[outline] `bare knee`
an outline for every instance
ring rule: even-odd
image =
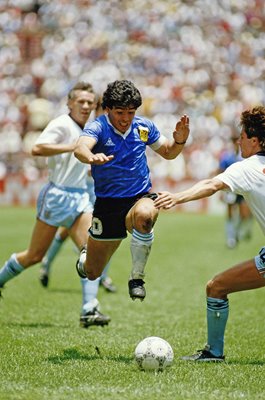
[[[88,279],[92,281],[96,280],[96,279],[100,276],[102,275],[97,273],[99,272],[95,271],[86,271],[87,277]]]
[[[102,272],[103,269],[99,268],[100,265],[98,264],[95,266],[91,265],[91,263],[90,262],[90,266],[87,261],[84,269],[88,279],[93,281],[97,279],[97,278],[101,276]]]
[[[143,218],[141,218],[140,225],[144,233],[150,232],[152,229],[153,225],[153,221],[151,217],[152,216],[143,216]]]
[[[156,221],[158,214],[158,213],[148,206],[146,206],[142,205],[140,211],[136,213],[134,224],[134,227],[138,230],[143,233],[150,233]]]
[[[220,298],[225,298],[227,294],[224,286],[220,278],[220,275],[217,275],[207,282],[206,289],[206,291],[207,297]]]
[[[206,291],[207,297],[213,297],[212,294],[212,293],[214,286],[214,278],[210,280],[209,280],[206,285]]]

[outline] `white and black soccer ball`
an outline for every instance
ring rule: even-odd
[[[156,337],[148,337],[139,342],[135,349],[135,359],[138,365],[141,370],[150,371],[163,371],[167,367],[168,367],[172,364],[174,356],[173,350],[169,343],[165,340],[159,337]]]

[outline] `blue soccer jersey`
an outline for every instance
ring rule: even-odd
[[[122,134],[115,129],[111,124],[106,115],[102,115],[94,121],[86,124],[81,136],[89,136],[95,138],[97,142],[93,149],[93,153],[103,153],[107,155],[114,155],[114,159],[103,165],[92,165],[92,175],[95,182],[95,192],[97,197],[108,197],[117,198],[132,197],[140,193],[147,192],[151,189],[150,171],[147,164],[146,153],[146,146],[154,144],[160,138],[160,133],[152,121],[142,117],[135,116],[131,126],[128,131]]]

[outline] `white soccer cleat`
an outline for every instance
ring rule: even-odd
[[[86,259],[86,250],[87,249],[83,248],[80,253],[79,259],[77,260],[76,265],[76,269],[79,276],[84,279],[88,277],[87,276],[84,270],[84,267]]]

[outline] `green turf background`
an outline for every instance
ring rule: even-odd
[[[228,322],[225,351],[228,362],[219,365],[186,363],[178,359],[182,355],[189,354],[204,346],[206,340],[205,319],[205,284],[215,273],[240,261],[253,257],[264,243],[264,238],[259,228],[255,223],[252,240],[243,242],[234,250],[226,249],[224,242],[224,217],[166,212],[161,214],[155,228],[155,240],[147,268],[146,284],[147,296],[144,302],[133,301],[128,297],[127,280],[130,268],[129,238],[124,241],[113,258],[110,274],[118,288],[117,294],[108,294],[101,287],[99,297],[103,312],[109,314],[113,320],[107,328],[93,327],[86,330],[79,327],[79,316],[81,305],[81,287],[75,269],[76,254],[70,241],[65,246],[54,263],[49,289],[42,288],[38,281],[39,265],[31,268],[6,285],[0,305],[0,400],[77,400],[81,399],[114,400],[235,399],[265,399],[265,380],[264,289],[230,295],[230,317]],[[0,261],[2,265],[12,252],[22,250],[28,245],[35,216],[35,209],[1,207],[0,212]],[[175,353],[174,365],[162,373],[148,373],[138,370],[133,358],[134,347],[146,336],[160,336],[169,341]]]

